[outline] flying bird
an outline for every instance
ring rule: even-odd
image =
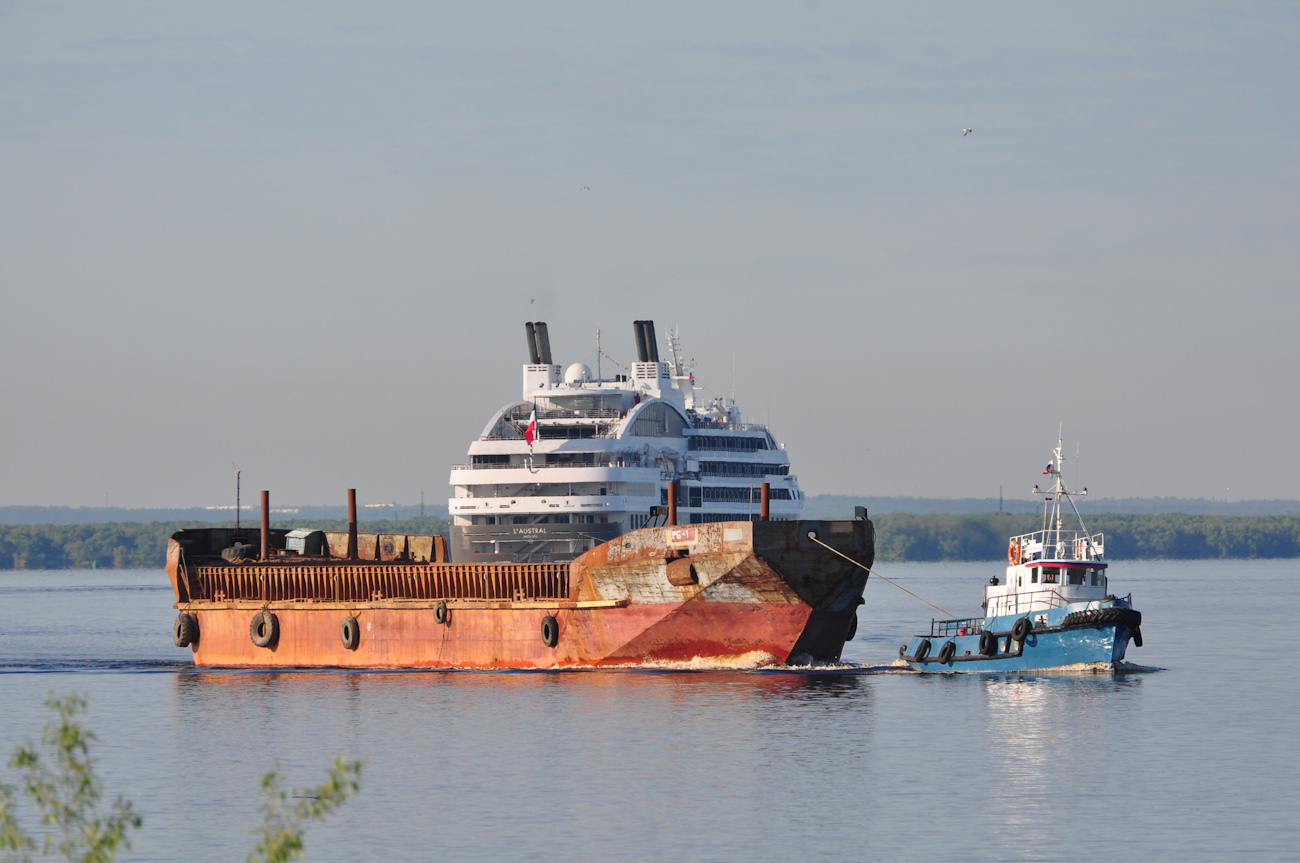
[[[965,136],[973,132],[973,128],[967,128],[963,129],[963,136]]]
[[[591,190],[591,186],[584,186],[579,190],[587,190],[587,191]]]

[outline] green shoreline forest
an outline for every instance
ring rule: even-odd
[[[1167,514],[1102,514],[1086,519],[1090,532],[1105,534],[1108,559],[1235,559],[1300,557],[1300,515],[1238,516]],[[44,570],[98,568],[162,568],[168,536],[180,528],[216,525],[196,522],[119,523],[52,525],[0,525],[0,570]],[[919,514],[885,513],[871,517],[876,527],[877,560],[890,562],[971,561],[1002,559],[1010,536],[1040,529],[1041,515],[985,513],[963,514]],[[366,521],[362,529],[369,532],[418,533],[449,533],[448,520],[430,516],[396,521]],[[275,528],[314,527],[330,530],[347,529],[344,521],[276,521]]]

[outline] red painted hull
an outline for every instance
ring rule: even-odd
[[[541,584],[535,568],[489,565],[354,563],[326,561],[230,567],[213,563],[185,564],[178,549],[169,555],[169,571],[178,594],[177,609],[196,618],[198,638],[190,647],[197,666],[360,667],[556,668],[705,660],[722,664],[784,663],[802,654],[811,659],[837,659],[867,578],[864,571],[799,541],[799,525],[843,524],[838,542],[866,566],[871,565],[869,522],[802,522],[771,525],[701,525],[680,542],[664,529],[639,530],[578,558],[561,578]],[[279,636],[268,646],[256,646],[249,632],[255,616],[265,610],[275,615]],[[340,601],[339,578],[385,587],[367,600]],[[341,627],[349,616],[358,622],[359,639],[345,647]],[[558,638],[548,647],[541,631],[548,615],[558,624]],[[479,579],[496,593],[467,594]],[[185,535],[193,558],[196,532]],[[531,591],[563,592],[549,597],[527,595]],[[317,590],[321,596],[302,598],[303,590]],[[448,613],[440,624],[439,605]]]

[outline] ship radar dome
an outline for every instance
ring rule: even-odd
[[[564,374],[564,379],[565,383],[570,384],[590,381],[592,378],[592,371],[586,364],[580,363],[574,363],[567,368]]]

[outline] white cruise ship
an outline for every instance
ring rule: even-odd
[[[523,398],[498,410],[469,449],[469,463],[453,466],[450,477],[453,561],[564,561],[616,536],[647,524],[653,508],[667,503],[669,484],[676,482],[677,519],[680,524],[758,519],[761,483],[770,483],[770,517],[775,520],[798,519],[804,501],[785,449],[763,425],[743,422],[733,401],[720,399],[698,405],[693,370],[685,363],[675,334],[666,339],[670,362],[660,362],[653,321],[634,322],[638,359],[627,373],[603,379],[582,362],[563,367],[552,362],[547,324],[540,322],[526,324],[529,363],[523,366]]]

